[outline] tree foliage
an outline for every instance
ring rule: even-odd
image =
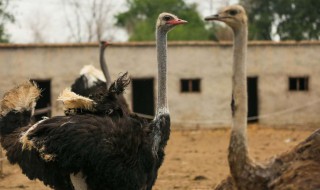
[[[141,41],[154,40],[155,38],[154,29],[155,31],[155,23],[158,16],[161,12],[167,12],[172,13],[176,15],[180,18],[188,21],[188,23],[182,27],[178,27],[168,36],[168,40],[209,40],[209,32],[205,29],[205,25],[201,18],[196,10],[196,5],[194,4],[188,5],[182,0],[127,0],[129,10],[125,12],[121,13],[116,16],[117,21],[117,25],[126,29],[129,34],[129,41]]]
[[[320,0],[280,0],[276,1],[262,0],[241,0],[241,2],[246,8],[248,12],[249,18],[249,38],[256,40],[271,40],[273,35],[278,35],[281,40],[320,40]]]
[[[14,20],[14,19],[13,15],[8,12],[7,11],[6,9],[8,5],[9,1],[7,0],[0,0],[0,43],[8,43],[9,41],[9,37],[5,30],[5,23],[9,22],[13,22]]]

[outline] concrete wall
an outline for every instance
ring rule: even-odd
[[[260,123],[272,125],[319,123],[320,103],[320,63],[320,42],[302,42],[298,43],[292,42],[279,43],[265,42],[250,42],[248,50],[248,76],[258,76],[259,105]],[[169,105],[173,123],[188,127],[189,126],[225,126],[230,125],[230,114],[232,48],[232,44],[228,43],[196,42],[183,43],[179,42],[171,42],[168,48],[168,81]],[[27,79],[50,79],[52,83],[52,95],[53,115],[62,115],[61,104],[56,102],[59,93],[73,82],[82,67],[87,64],[92,64],[98,68],[98,44],[57,44],[55,45],[0,45],[0,96],[15,85]],[[148,78],[153,77],[157,80],[157,74],[156,52],[154,43],[126,43],[122,44],[115,44],[106,50],[106,57],[113,79],[127,70],[132,78]],[[288,76],[305,76],[310,77],[309,92],[288,92]],[[201,93],[180,93],[180,78],[201,78]],[[131,103],[131,85],[125,94],[126,99]],[[155,83],[155,94],[158,88]]]
[[[319,123],[320,119],[319,115],[320,111],[320,56],[318,52],[320,51],[320,44],[309,44],[284,45],[262,46],[253,46],[249,48],[248,59],[248,75],[255,75],[259,77],[259,95],[260,115],[265,117],[260,119],[261,123],[277,125],[275,124],[296,124]],[[298,91],[294,92],[288,90],[288,78],[297,76],[309,76],[309,91]]]

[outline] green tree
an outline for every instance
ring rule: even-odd
[[[7,11],[6,9],[8,5],[9,0],[0,0],[0,43],[7,43],[9,42],[8,37],[9,37],[5,30],[5,26],[4,28],[5,23],[9,22],[13,22],[14,20],[14,19],[13,15],[8,12]]]
[[[205,29],[205,25],[201,18],[196,10],[196,5],[194,4],[188,5],[182,0],[127,0],[129,10],[125,12],[121,13],[116,16],[117,21],[117,25],[126,29],[129,34],[129,41],[143,41],[154,40],[155,38],[154,29],[155,31],[155,22],[158,16],[162,12],[167,12],[175,14],[180,18],[188,21],[188,23],[182,27],[176,28],[174,32],[170,33],[168,40],[209,40],[209,32]]]
[[[254,40],[268,40],[272,39],[272,35],[279,35],[281,40],[320,40],[320,21],[319,17],[320,13],[320,0],[280,0],[276,1],[262,0],[240,0],[242,4],[246,7],[248,13],[249,21],[249,39]],[[273,27],[276,30],[272,31]]]

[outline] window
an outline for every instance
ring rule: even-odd
[[[289,91],[308,91],[309,89],[309,77],[289,77]]]
[[[181,79],[180,82],[180,86],[181,92],[185,93],[190,92],[200,92],[200,84],[201,80],[199,79]]]

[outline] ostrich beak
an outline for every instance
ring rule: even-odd
[[[112,45],[112,43],[110,42],[104,41],[104,45],[107,46]]]
[[[112,45],[112,43],[105,41],[100,41],[100,44],[103,46],[107,46]]]
[[[220,20],[222,17],[219,16],[219,14],[215,14],[215,15],[208,16],[203,19],[207,21],[216,20]]]
[[[167,24],[176,25],[189,23],[187,21],[180,19],[176,19],[168,21],[167,20]]]

